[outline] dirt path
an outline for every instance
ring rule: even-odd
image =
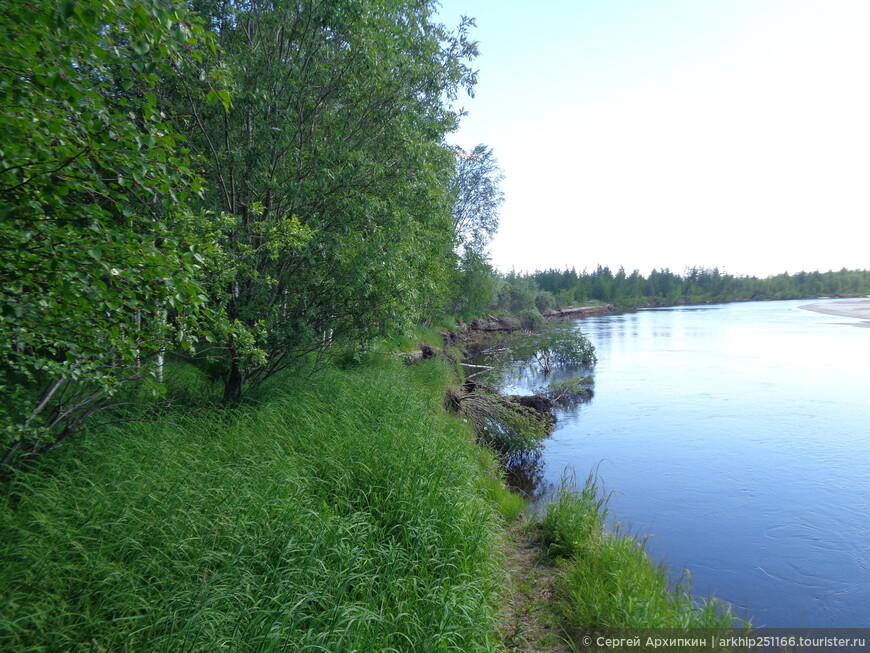
[[[504,610],[503,625],[504,643],[507,650],[519,653],[571,653],[572,649],[567,643],[554,615],[552,606],[555,590],[556,576],[554,570],[543,558],[543,552],[534,532],[520,522],[509,529],[506,545],[506,563],[511,579],[511,594]]]

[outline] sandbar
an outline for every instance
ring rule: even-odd
[[[857,323],[851,323],[857,326],[870,327],[870,299],[866,298],[860,299],[849,299],[820,303],[816,303],[799,306],[799,308],[824,314],[860,319],[866,321]]]

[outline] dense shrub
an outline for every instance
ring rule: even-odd
[[[541,313],[552,310],[556,307],[556,299],[552,292],[546,291],[540,291],[535,298],[535,306]]]

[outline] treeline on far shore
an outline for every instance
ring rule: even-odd
[[[822,296],[851,297],[870,294],[870,270],[846,270],[819,272],[784,273],[765,278],[731,275],[714,268],[689,268],[681,275],[666,268],[653,270],[645,277],[637,270],[627,274],[623,267],[615,273],[608,267],[599,265],[593,271],[570,269],[552,269],[530,273],[510,272],[493,280],[492,293],[493,307],[510,311],[537,310],[543,312],[557,308],[597,301],[626,306],[646,306],[715,303],[755,300],[776,300],[814,298]]]

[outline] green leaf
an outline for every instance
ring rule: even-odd
[[[217,90],[217,94],[222,104],[225,109],[229,109],[231,101],[230,93],[225,89]]]
[[[92,28],[96,27],[98,23],[98,19],[97,12],[92,8],[87,8],[80,11],[79,14],[81,18],[83,23],[88,27]]]
[[[75,10],[75,1],[67,0],[61,3],[60,10],[61,15],[65,20],[70,18],[73,14]]]

